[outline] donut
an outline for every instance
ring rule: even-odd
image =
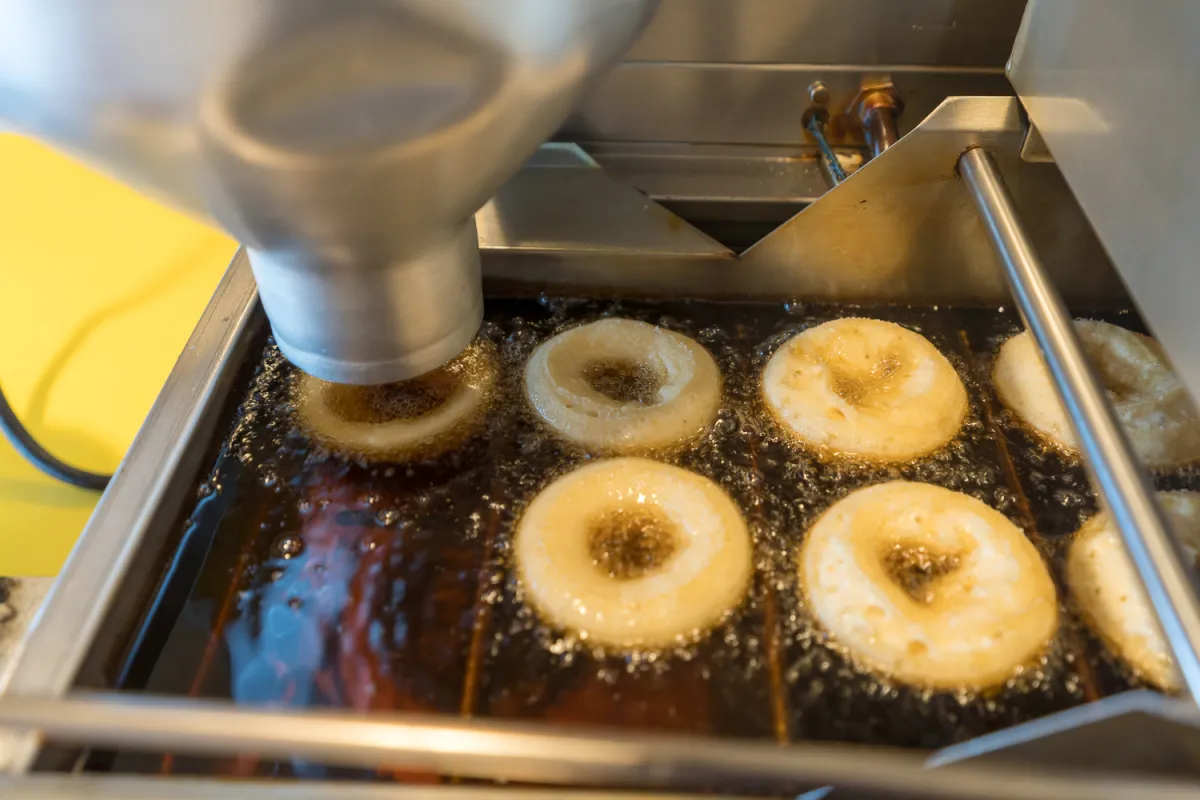
[[[403,461],[431,457],[455,448],[475,432],[482,421],[497,378],[496,354],[485,343],[475,343],[446,366],[410,381],[376,386],[355,386],[330,383],[306,374],[297,383],[296,403],[302,425],[316,439],[331,449],[355,456]]]
[[[642,458],[624,457],[593,462],[554,481],[535,497],[519,521],[514,544],[516,570],[527,600],[551,626],[576,632],[581,639],[597,645],[624,649],[661,647],[692,639],[718,623],[742,601],[752,572],[752,548],[749,532],[734,502],[716,483],[683,469]]]
[[[1159,629],[1156,616],[1124,547],[1121,537],[1108,512],[1101,512],[1086,522],[1077,533],[1068,553],[1066,567],[1067,583],[1075,603],[1086,622],[1115,654],[1131,668],[1157,687],[1169,691],[1177,691],[1182,687],[1171,656],[1170,648]],[[1157,498],[1191,563],[1195,563],[1200,550],[1200,494],[1189,492],[1159,492]]]
[[[583,325],[558,334],[539,346],[526,364],[525,383],[528,399],[539,416],[558,434],[590,450],[613,454],[625,454],[667,448],[691,441],[710,427],[720,406],[722,389],[719,370],[710,354],[694,340],[668,330],[637,321],[612,318]]]
[[[1150,338],[1104,322],[1077,319],[1075,327],[1102,380],[1118,416],[1136,452],[1149,468],[1167,468],[1200,459],[1200,421],[1184,386],[1168,364],[1158,343]],[[993,371],[993,379],[1002,402],[1034,432],[1058,447],[1073,453],[1078,451],[1078,441],[1034,337],[1027,331],[1010,338],[1000,349]]]
[[[827,509],[807,533],[798,558],[801,590],[817,622],[860,663],[903,682],[939,689],[984,688],[1004,682],[1043,651],[1057,630],[1058,606],[1054,584],[1039,554],[1021,530],[998,511],[969,496],[929,484],[895,481],[857,490]]]
[[[785,430],[806,445],[819,450],[881,462],[902,462],[926,455],[946,445],[960,430],[968,410],[967,392],[955,368],[925,337],[891,322],[848,317],[813,327],[785,342],[769,361],[762,375],[762,394],[769,412]]]

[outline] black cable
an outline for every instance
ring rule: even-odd
[[[41,471],[58,480],[82,488],[95,491],[103,491],[111,479],[110,475],[94,473],[71,466],[59,460],[39,444],[22,424],[1,390],[0,392],[0,430],[16,450]]]

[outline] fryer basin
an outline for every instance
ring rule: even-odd
[[[117,668],[127,664],[128,633],[142,615],[148,597],[162,597],[155,591],[183,532],[175,523],[182,508],[195,500],[196,478],[212,464],[204,445],[222,437],[221,420],[251,378],[244,369],[254,363],[262,345],[251,283],[239,256],[193,341],[166,390],[156,414],[171,421],[171,426],[150,423],[92,525],[98,530],[120,526],[125,554],[104,546],[101,538],[89,534],[71,563],[91,555],[90,573],[103,600],[97,604],[87,585],[57,597],[27,659],[44,649],[57,629],[71,637],[58,639],[64,656],[51,664],[29,660],[18,664],[8,686],[29,694],[111,686]],[[494,297],[513,293],[514,284],[527,295],[538,289],[562,293],[563,285],[587,287],[602,283],[625,295],[706,294],[709,286],[717,286],[716,296],[730,296],[729,275],[712,284],[695,277],[738,268],[732,258],[708,255],[698,273],[687,274],[686,261],[672,260],[666,272],[654,272],[655,258],[644,256],[598,266],[593,256],[575,258],[551,280],[533,280],[562,264],[563,254],[522,253],[518,259],[498,248],[492,260],[491,289]],[[1032,470],[1051,479],[1045,487],[1022,478],[1020,442],[1011,470],[998,451],[991,465],[996,475],[987,489],[1008,488],[1017,516],[1025,514],[1016,498],[1018,486],[1033,509],[1042,490],[1053,502],[1057,479],[1070,477],[1076,490],[1082,473],[1066,469],[1054,473]],[[947,326],[934,336],[968,374],[986,372],[986,347],[973,347],[969,324]],[[1020,432],[1004,430],[1003,414],[986,411],[979,389],[974,406],[980,430],[1001,431],[1005,443]],[[773,750],[770,740],[779,737],[779,715],[770,699],[764,716],[770,721],[755,731],[766,752]],[[54,766],[74,757],[73,751],[42,750],[42,765]],[[760,285],[762,298],[780,300],[777,275]],[[1085,506],[1065,510],[1059,526],[1065,529],[1075,522]],[[1006,332],[1016,331],[1013,312],[991,311],[1007,323]],[[760,344],[770,338],[765,330],[747,331],[748,342],[761,335]],[[74,612],[79,623],[67,629],[64,615]],[[784,713],[783,737],[792,737],[788,715]],[[87,644],[71,654],[71,638]],[[1129,685],[1117,682],[1106,691],[1117,691]],[[862,312],[869,317],[881,312],[875,308]],[[967,331],[965,347],[959,331]],[[533,305],[552,311],[551,304]],[[805,294],[821,298],[815,289]]]

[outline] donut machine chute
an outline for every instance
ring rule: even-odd
[[[455,435],[431,443],[420,409],[393,417],[384,441],[376,419],[393,400],[384,387],[355,407],[288,365],[271,341],[245,254],[239,253],[43,611],[2,680],[3,796],[123,796],[336,797],[597,797],[596,789],[819,797],[1192,797],[1200,770],[1200,612],[1190,570],[1153,491],[1200,491],[1196,466],[1143,468],[1071,319],[1086,317],[1160,339],[1186,381],[1194,355],[1160,288],[1130,268],[1124,233],[1094,172],[1083,177],[1076,136],[1111,143],[1128,121],[1086,115],[1104,103],[1056,102],[1056,81],[1085,73],[1044,67],[1070,3],[843,3],[826,0],[662,0],[657,17],[626,58],[477,216],[487,313],[478,344],[446,369],[474,376],[458,384],[433,374],[416,403],[441,409]],[[905,482],[930,483],[984,505],[1040,576],[1031,600],[1007,598],[1014,614],[1043,597],[1033,648],[1051,638],[1037,662],[1020,653],[986,692],[880,673],[830,636],[796,576],[808,542],[840,541],[836,524],[808,537],[829,507]],[[744,597],[710,632],[675,649],[628,650],[627,619],[597,630],[599,642],[581,644],[554,621],[595,612],[574,602],[575,581],[546,561],[535,566],[562,603],[554,608],[527,595],[528,523],[549,537],[565,514],[599,514],[580,480],[616,473],[679,476],[672,490],[741,517],[732,558],[740,575],[706,597],[717,614]],[[881,462],[827,459],[779,431],[788,421],[762,387],[784,345],[833,325],[863,331],[901,328],[956,390],[927,401],[947,428]],[[1177,692],[1143,676],[1087,624],[1067,572],[1076,533],[1102,509],[1132,557],[1177,670]],[[640,445],[683,430],[673,449],[645,453],[596,433],[608,408],[552,382],[562,342],[630,363],[642,347],[704,390],[642,422]],[[1072,426],[1077,457],[1034,436],[996,385],[1000,346],[1024,328],[1035,341]],[[1192,30],[1182,3],[1169,4],[1154,29]],[[1015,85],[1037,88],[1031,103],[1013,95],[1003,71],[1011,53]],[[658,559],[668,540],[642,542],[642,566]],[[1054,164],[1025,110],[1064,160]],[[577,568],[602,558],[580,549]],[[548,434],[551,417],[574,431]]]

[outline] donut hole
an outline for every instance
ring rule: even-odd
[[[381,424],[400,419],[415,419],[429,414],[445,404],[460,387],[459,379],[443,370],[439,370],[409,381],[375,386],[330,385],[325,388],[325,402],[331,413],[349,423],[362,424]]]
[[[867,366],[842,364],[832,368],[834,393],[848,404],[855,406],[867,406],[873,400],[889,392],[902,367],[902,360],[896,354],[887,354],[882,359],[872,360]]]
[[[660,392],[666,382],[666,376],[649,364],[629,360],[608,359],[592,361],[586,364],[582,371],[583,378],[593,390],[616,402],[624,404],[653,405],[658,402]]]
[[[898,542],[885,552],[882,563],[889,577],[915,601],[923,605],[931,605],[935,600],[934,584],[937,580],[958,570],[962,564],[962,555],[952,552],[938,552],[925,545],[913,545]]]
[[[616,510],[594,519],[589,526],[587,543],[592,563],[601,573],[614,580],[634,580],[660,570],[679,550],[679,541],[674,524],[661,513],[645,508]]]

